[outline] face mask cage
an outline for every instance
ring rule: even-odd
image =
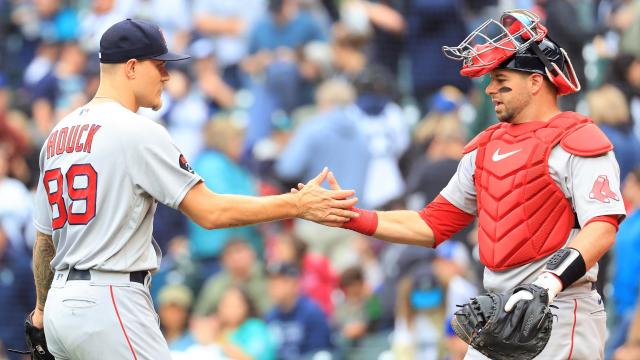
[[[488,72],[517,52],[530,46],[533,42],[540,41],[547,35],[547,29],[540,24],[540,18],[529,10],[512,10],[504,13],[499,21],[489,19],[469,34],[458,46],[453,47],[443,46],[443,53],[448,57],[454,60],[463,60],[463,67],[460,73],[464,76],[477,77]]]

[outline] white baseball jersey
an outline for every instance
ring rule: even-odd
[[[36,197],[34,223],[38,231],[51,235],[57,252],[51,264],[56,271],[69,268],[124,272],[158,269],[161,253],[152,235],[152,226],[157,200],[173,208],[177,208],[188,191],[202,179],[195,174],[161,125],[134,113],[114,101],[82,107],[62,119],[51,132],[40,153],[40,176]]]
[[[570,202],[574,211],[577,215],[580,226],[584,227],[589,220],[597,216],[608,215],[617,215],[624,216],[626,213],[620,192],[620,174],[618,164],[612,151],[604,155],[596,157],[581,157],[569,153],[557,144],[551,151],[548,162],[551,177],[560,188],[565,196]],[[471,214],[477,215],[476,190],[474,184],[475,162],[477,150],[464,155],[460,162],[456,173],[441,193],[451,204],[464,211]],[[533,282],[543,269],[549,257],[547,257],[529,264],[498,272],[485,268],[483,282],[486,290],[491,291],[503,292],[520,284]],[[594,196],[593,191],[602,179],[607,179],[609,188],[613,193],[609,196]],[[580,285],[587,281],[596,282],[598,267],[597,262],[583,278],[577,281],[574,285]],[[565,245],[579,232],[575,229],[570,232]]]

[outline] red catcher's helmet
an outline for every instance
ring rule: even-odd
[[[532,12],[527,10],[510,10],[504,12],[499,22],[492,19],[488,20],[468,35],[466,39],[459,45],[455,47],[443,46],[444,55],[452,59],[464,61],[460,74],[469,77],[478,77],[498,68],[502,68],[535,73],[546,75],[550,82],[556,86],[559,95],[574,93],[580,90],[580,85],[568,56],[565,51],[548,37],[547,30],[540,22],[540,18]]]

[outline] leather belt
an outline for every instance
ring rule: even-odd
[[[68,274],[67,280],[91,280],[91,272],[88,270],[80,270],[73,268],[71,268]],[[139,283],[143,285],[145,284],[145,280],[149,272],[147,271],[137,271],[129,273],[130,281]]]

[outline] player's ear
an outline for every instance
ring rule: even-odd
[[[135,79],[136,75],[135,73],[137,65],[137,60],[135,59],[129,59],[125,64],[125,72],[126,74],[128,79]]]
[[[536,73],[532,73],[534,74],[529,75],[528,82],[530,91],[532,94],[536,94],[540,92],[545,86],[545,80],[543,75]]]

